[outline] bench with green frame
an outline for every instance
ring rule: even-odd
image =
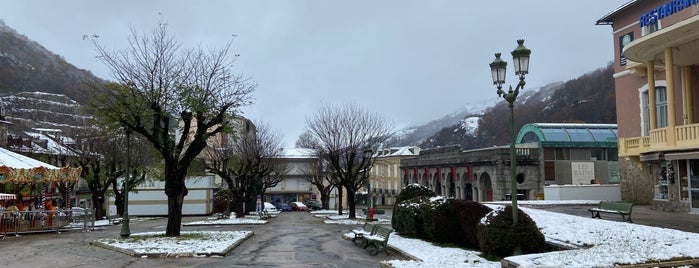
[[[616,202],[609,202],[603,201],[599,203],[598,208],[592,208],[588,209],[592,214],[592,218],[601,218],[600,213],[604,213],[617,214],[622,216],[623,221],[632,223],[631,216],[632,211],[633,203]]]
[[[366,222],[361,229],[357,229],[351,230],[354,234],[354,238],[352,240],[353,243],[356,243],[357,240],[362,240],[359,242],[361,242],[360,246],[364,249],[367,245],[367,241],[364,237],[369,235],[373,235],[376,229],[377,225],[371,224],[367,222]]]
[[[374,248],[370,255],[376,255],[383,250],[388,256],[387,246],[388,248],[388,240],[390,235],[394,230],[387,228],[377,225],[375,229],[374,234],[370,235],[364,236],[364,238],[367,242],[365,248],[371,246],[375,247]]]

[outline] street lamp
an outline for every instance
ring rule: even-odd
[[[126,178],[124,182],[124,198],[123,196],[124,201],[124,205],[122,218],[123,218],[122,222],[122,226],[120,236],[123,237],[130,237],[130,228],[129,223],[130,221],[128,213],[128,202],[129,182],[131,174],[130,173],[130,153],[131,149],[130,144],[130,139],[131,129],[126,129],[127,149],[126,173]]]
[[[507,63],[500,58],[501,53],[495,53],[495,59],[490,65],[492,75],[493,83],[497,88],[497,94],[505,99],[509,104],[511,114],[510,121],[511,138],[510,149],[510,165],[511,187],[511,193],[513,212],[513,225],[517,225],[518,221],[517,190],[516,171],[515,133],[514,120],[514,110],[513,112],[514,103],[519,93],[519,90],[524,88],[525,82],[525,75],[528,74],[528,68],[531,51],[523,45],[524,39],[517,40],[518,46],[511,53],[514,63],[515,75],[519,75],[519,82],[514,90],[509,85],[509,90],[506,92],[501,88],[505,81],[505,76]]]

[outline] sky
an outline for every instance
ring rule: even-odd
[[[163,0],[159,1],[3,0],[0,17],[9,27],[37,42],[79,68],[88,70],[102,79],[114,80],[105,65],[95,59],[97,53],[91,43],[82,39],[82,35],[98,35],[101,44],[111,50],[126,50],[131,26],[142,32],[150,32],[162,21],[167,22],[169,31],[187,48],[200,47],[220,48],[231,40],[236,60],[235,72],[252,78],[259,85],[253,95],[255,103],[242,109],[245,117],[264,123],[283,136],[285,147],[293,147],[298,137],[306,128],[306,121],[323,106],[353,104],[385,118],[398,129],[426,123],[469,107],[478,107],[498,100],[488,65],[494,58],[494,52],[502,52],[504,60],[510,62],[506,84],[516,85],[510,52],[516,47],[516,39],[525,39],[525,46],[532,50],[530,69],[525,90],[533,90],[553,82],[569,80],[604,66],[613,60],[613,44],[611,27],[594,25],[597,20],[629,0],[552,1],[471,1],[443,0],[427,1],[399,0],[315,1],[230,1],[226,0],[198,1]]]

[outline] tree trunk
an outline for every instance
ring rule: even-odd
[[[175,196],[168,196],[168,219],[165,236],[172,237],[181,235],[180,234],[182,215],[182,208],[184,195],[181,193]]]
[[[173,172],[169,174],[166,169],[166,174],[165,193],[168,198],[168,223],[167,223],[165,236],[172,237],[180,235],[182,216],[182,212],[184,197],[187,195],[188,191],[184,182],[186,174],[183,172]]]
[[[329,205],[330,195],[326,193],[325,194],[321,193],[321,197],[320,197],[322,204],[322,209],[327,210],[329,210]]]
[[[115,199],[114,203],[116,207],[116,214],[123,217],[124,201],[124,195],[119,193],[119,192],[114,191]]]
[[[100,220],[105,216],[104,203],[104,194],[99,194],[95,195],[93,192],[92,198],[93,204],[95,211],[95,220]]]
[[[355,208],[356,206],[355,201],[355,197],[356,191],[352,191],[346,187],[345,188],[347,191],[347,195],[349,214],[348,219],[356,219]]]
[[[339,215],[343,215],[343,209],[342,205],[343,201],[343,191],[341,186],[339,187],[338,188],[338,198],[339,196],[338,205],[338,213]]]

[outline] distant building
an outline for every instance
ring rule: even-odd
[[[516,139],[516,175],[518,199],[543,199],[544,187],[548,185],[588,185],[593,183],[616,184],[620,181],[616,154],[616,124],[553,124],[534,123],[525,125],[520,131]],[[427,186],[439,195],[475,201],[493,201],[511,199],[510,149],[509,145],[469,150],[462,150],[460,145],[448,146],[421,150],[418,156],[402,159],[400,167],[403,175],[403,184],[418,183]]]
[[[168,216],[168,199],[164,191],[165,185],[164,181],[147,178],[144,182],[135,187],[135,191],[129,192],[128,211],[131,216]],[[213,195],[215,187],[213,175],[206,176],[186,177],[185,182],[189,193],[185,196],[182,208],[182,215],[208,215],[213,213]],[[114,196],[109,189],[107,193],[109,197],[107,201],[108,215],[116,215],[116,209]],[[118,185],[122,184],[120,179]]]
[[[280,158],[277,160],[284,163],[286,168],[283,178],[276,186],[268,189],[265,193],[265,201],[275,204],[277,203],[304,202],[308,200],[316,200],[320,201],[320,195],[316,188],[311,184],[310,179],[311,173],[314,172],[313,168],[318,166],[319,160],[314,151],[310,149],[296,148],[283,148]],[[331,199],[330,207],[334,207],[336,200]]]
[[[696,67],[699,61],[699,18],[697,14],[699,7],[698,1],[641,1],[635,0],[625,4],[599,19],[596,25],[611,25],[613,36],[614,72],[619,140],[619,161],[623,199],[636,202],[649,203],[655,208],[667,211],[690,212],[699,213],[699,80],[699,71]]]
[[[369,197],[375,206],[393,206],[398,195],[403,187],[401,169],[400,171],[401,160],[408,157],[414,157],[420,154],[420,148],[415,146],[407,146],[403,147],[394,147],[382,149],[374,153],[374,159],[371,168],[369,181],[368,185],[359,190],[360,195],[357,199],[357,202],[366,205],[373,204],[369,202]]]

